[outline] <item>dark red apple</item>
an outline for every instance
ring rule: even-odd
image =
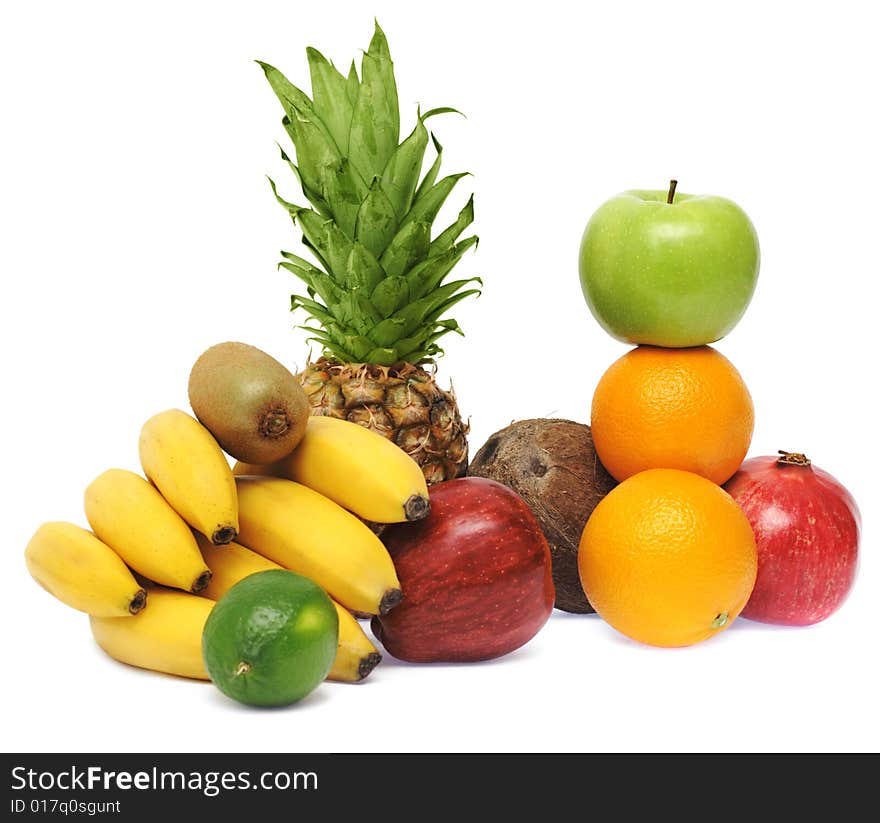
[[[779,457],[757,457],[746,461],[724,487],[742,508],[754,529],[758,553],[758,570],[756,584],[742,615],[753,620],[786,625],[810,625],[825,619],[840,607],[853,586],[857,569],[860,526],[860,515],[852,496],[833,476],[815,466],[802,454],[781,452]]]
[[[534,636],[551,615],[555,596],[548,543],[531,509],[514,491],[491,479],[467,477],[430,486],[431,515],[421,521],[391,525],[381,535],[393,559],[403,594],[403,601],[387,614],[372,618],[373,632],[390,654],[399,659],[416,662],[467,662],[496,658],[519,648]]]

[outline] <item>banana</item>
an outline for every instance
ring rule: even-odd
[[[221,448],[210,432],[192,416],[178,409],[170,409],[151,417],[142,428],[139,441],[140,460],[146,475],[172,507],[186,522],[217,544],[227,544],[236,537],[238,530],[236,487],[229,464]]]
[[[390,556],[378,537],[359,519],[329,499],[299,483],[281,478],[243,476],[236,478],[239,499],[240,543],[283,566],[312,579],[334,599],[350,609],[371,614],[386,613],[402,599],[399,582]]]
[[[358,682],[366,678],[381,661],[381,656],[374,644],[370,641],[358,622],[347,609],[334,601],[339,621],[339,632],[337,653],[327,679],[342,682]]]
[[[249,575],[257,572],[282,568],[280,565],[235,542],[219,547],[210,543],[204,536],[196,533],[196,538],[203,557],[212,572],[211,583],[199,594],[216,601],[220,599],[232,586]]]
[[[85,494],[85,508],[86,516],[96,536],[114,550],[127,565],[147,578],[161,584],[194,592],[200,591],[210,582],[211,574],[203,559],[190,529],[153,486],[137,474],[121,469],[110,469],[98,476],[87,488]]]
[[[282,567],[270,560],[234,542],[222,547],[213,545],[201,535],[196,535],[202,554],[214,574],[211,583],[201,594],[216,601],[230,588],[238,582],[253,573]],[[339,619],[339,634],[337,652],[332,669],[328,675],[328,679],[346,682],[356,682],[364,679],[381,660],[381,656],[351,613],[337,602],[333,600]]]
[[[202,658],[202,634],[204,626],[214,604],[212,600],[177,591],[158,588],[150,590],[149,608],[134,618],[90,617],[91,631],[98,645],[109,655],[117,660],[138,667],[196,679],[209,680]]]
[[[103,617],[125,617],[137,614],[146,606],[146,593],[117,554],[92,533],[76,525],[65,522],[48,522],[38,528],[25,549],[26,565],[33,578],[46,590],[68,606],[92,615]]]
[[[426,480],[418,464],[404,451],[389,440],[359,424],[324,416],[309,417],[304,438],[289,456],[276,463],[261,467],[250,464],[239,464],[233,469],[236,475],[252,474],[284,477],[306,485],[366,520],[378,523],[392,523],[418,520],[428,516],[430,509]]]

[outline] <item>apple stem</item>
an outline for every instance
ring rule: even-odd
[[[811,460],[802,453],[792,453],[782,450],[777,450],[780,456],[777,460],[777,465],[786,465],[807,466],[811,466]]]
[[[674,198],[675,193],[677,185],[677,180],[672,179],[669,186],[667,198],[667,204],[673,204]]]

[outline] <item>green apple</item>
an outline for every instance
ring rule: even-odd
[[[582,290],[591,311],[607,333],[627,343],[679,348],[710,344],[729,333],[745,312],[753,294],[759,270],[760,256],[757,234],[746,213],[732,201],[716,196],[676,194],[674,180],[667,191],[627,191],[603,203],[588,222],[581,241],[579,265]]]

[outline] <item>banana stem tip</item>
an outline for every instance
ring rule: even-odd
[[[238,533],[236,528],[233,526],[221,526],[216,529],[211,536],[211,540],[214,545],[224,545],[230,543],[236,538]]]
[[[136,594],[129,605],[129,610],[132,615],[135,615],[142,611],[146,606],[147,600],[147,591],[141,587]]]
[[[379,614],[384,615],[388,613],[392,609],[401,602],[403,598],[403,592],[399,589],[389,589],[383,596],[379,605]]]
[[[430,502],[428,498],[419,494],[413,494],[407,500],[404,505],[404,511],[407,521],[411,522],[423,519],[430,514]]]
[[[381,661],[381,655],[377,652],[371,652],[360,660],[358,668],[358,676],[359,680],[365,679]]]
[[[205,589],[210,583],[212,579],[212,572],[206,568],[196,579],[193,584],[191,589],[192,593],[198,593]]]

